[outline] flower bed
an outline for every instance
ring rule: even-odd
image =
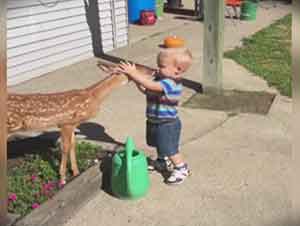
[[[59,174],[60,152],[59,148],[55,148],[52,152],[46,152],[39,154],[31,154],[25,156],[18,165],[8,170],[8,189],[9,193],[8,198],[8,212],[24,216],[34,209],[38,208],[41,204],[54,196],[63,186],[59,181]],[[78,166],[81,173],[86,170],[97,162],[97,154],[102,150],[100,146],[85,142],[76,143],[77,158]],[[72,177],[71,170],[67,172],[67,181],[71,181]],[[68,169],[70,169],[70,165],[68,165]]]

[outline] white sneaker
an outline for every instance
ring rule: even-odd
[[[176,184],[180,184],[191,174],[189,169],[188,168],[187,164],[185,164],[181,167],[174,167],[174,169],[169,177],[167,178],[166,183],[170,185]]]
[[[171,172],[173,167],[173,165],[171,161],[166,157],[163,159],[161,159],[159,158],[155,160],[148,160],[148,170],[151,171],[155,171],[155,170],[159,172]]]

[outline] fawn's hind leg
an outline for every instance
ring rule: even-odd
[[[79,174],[79,171],[77,167],[76,158],[72,155],[75,155],[75,133],[74,133],[76,126],[74,125],[64,125],[62,126],[61,127],[61,144],[62,154],[60,168],[60,172],[61,182],[65,184],[66,175],[66,171],[68,158],[68,154],[72,152],[74,154],[70,154],[71,156],[71,164],[73,172],[73,176],[74,174],[75,176]]]

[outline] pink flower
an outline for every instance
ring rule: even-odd
[[[41,206],[37,203],[33,203],[31,207],[33,208],[31,209],[35,209],[40,207]]]
[[[49,185],[51,189],[53,189],[57,186],[55,182],[49,182]]]
[[[66,182],[64,180],[60,180],[58,183],[59,190],[60,189],[61,189],[65,186]]]
[[[16,201],[17,199],[17,195],[14,193],[13,193],[9,195],[8,200],[11,201]]]
[[[31,178],[32,183],[33,182],[36,181],[37,177],[36,175],[32,175]]]
[[[54,189],[55,187],[55,183],[53,182],[49,182],[44,184],[43,183],[42,189],[45,191],[50,191]]]

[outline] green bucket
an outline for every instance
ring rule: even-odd
[[[157,17],[162,17],[164,8],[164,5],[162,4],[158,4],[160,5],[156,5],[156,13]]]
[[[241,6],[241,14],[240,19],[243,20],[254,20],[256,19],[258,3],[255,1],[244,1]]]
[[[164,1],[162,0],[156,0],[156,16],[158,17],[162,17],[164,9]]]

